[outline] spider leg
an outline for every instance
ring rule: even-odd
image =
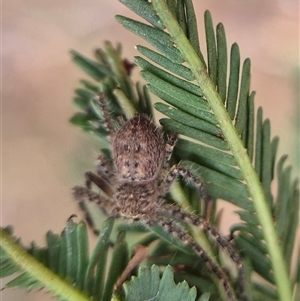
[[[172,166],[169,172],[165,178],[162,184],[161,191],[161,195],[164,196],[169,190],[172,184],[178,176],[179,175],[181,176],[188,181],[192,182],[198,189],[200,194],[201,199],[207,202],[211,201],[211,197],[205,193],[204,187],[201,181],[192,174],[192,173],[182,166],[181,166],[177,164],[173,166]]]
[[[111,183],[114,182],[114,169],[111,163],[104,155],[101,155],[97,158],[96,163],[96,167],[97,173],[100,177],[104,178],[107,182]]]
[[[232,247],[232,246],[224,236],[222,236],[216,228],[211,226],[206,220],[202,218],[182,210],[177,207],[165,204],[163,208],[170,217],[174,218],[178,221],[194,225],[202,229],[210,235],[221,247],[230,257],[237,267],[238,271],[239,288],[241,296],[244,296],[245,292],[245,276],[244,267],[242,261],[236,251]],[[176,178],[180,175],[187,180],[191,182],[198,188],[200,195],[201,199],[208,202],[212,199],[205,193],[203,184],[196,178],[193,174],[183,167],[179,165],[174,165],[170,170],[163,183],[162,195],[165,195]],[[246,297],[242,297],[246,299]]]
[[[97,227],[94,221],[89,212],[88,206],[87,205],[85,201],[78,201],[78,205],[80,209],[84,214],[84,218],[87,223],[89,227],[93,231],[95,235],[99,235],[100,233],[99,229],[97,229]]]
[[[247,300],[245,293],[245,273],[243,263],[237,252],[233,248],[231,244],[227,239],[227,238],[220,234],[217,228],[210,225],[205,219],[185,211],[176,206],[171,205],[167,204],[164,204],[161,212],[166,214],[170,217],[174,219],[179,222],[182,222],[189,225],[193,225],[201,229],[210,235],[230,257],[232,261],[236,264],[238,272],[238,277],[237,277],[239,285],[240,295],[243,300]]]
[[[205,262],[208,267],[216,276],[221,282],[228,297],[229,301],[236,301],[236,298],[234,294],[231,286],[224,271],[213,262],[212,260],[201,247],[201,246],[197,244],[189,234],[182,230],[179,226],[172,222],[169,218],[159,214],[159,211],[154,217],[150,215],[145,215],[139,220],[143,223],[151,230],[156,224],[160,226],[168,233],[169,233],[178,240],[184,245],[190,246],[197,255]]]
[[[167,169],[169,165],[170,160],[173,152],[173,150],[176,144],[178,135],[176,133],[172,133],[168,135],[168,139],[166,143],[165,150],[165,156],[163,166],[164,169]]]
[[[169,163],[175,146],[177,141],[177,136],[179,136],[175,133],[170,133],[167,137],[167,139],[164,151],[166,151],[165,152],[162,164],[161,170],[158,177],[158,182],[163,182],[166,175],[168,171],[169,167]]]
[[[110,143],[112,141],[115,134],[114,128],[112,123],[111,120],[110,115],[105,102],[104,94],[102,92],[99,96],[99,100],[100,108],[102,112],[103,116],[103,125],[107,132],[107,138]]]
[[[90,228],[93,230],[94,234],[99,235],[99,230],[96,226],[92,217],[89,209],[87,205],[88,202],[92,202],[98,205],[105,215],[110,216],[111,216],[108,211],[111,211],[114,206],[114,202],[113,202],[109,199],[104,198],[100,195],[96,193],[85,187],[77,186],[76,185],[73,189],[73,194],[74,198],[78,201],[79,208],[83,211],[84,215],[84,217]]]
[[[97,175],[89,171],[85,173],[86,184],[86,188],[91,189],[92,182],[109,196],[113,196],[113,191],[112,184],[114,180],[113,168],[112,167],[109,161],[102,155],[100,155],[97,160],[96,163],[97,171]]]
[[[89,190],[91,187],[92,182],[109,196],[112,196],[113,194],[113,190],[109,182],[108,182],[103,178],[89,171],[85,173],[86,182],[86,186]]]
[[[105,209],[111,210],[114,206],[114,202],[113,202],[109,199],[103,198],[98,194],[91,190],[85,187],[80,186],[76,186],[72,189],[73,191],[73,195],[75,199],[82,202],[83,201],[93,202],[94,203]]]

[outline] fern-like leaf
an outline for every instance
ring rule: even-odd
[[[99,138],[106,139],[101,112],[95,99],[96,94],[103,93],[108,101],[109,110],[115,123],[122,114],[129,119],[137,112],[153,115],[151,103],[148,90],[164,101],[155,104],[155,108],[169,118],[159,120],[165,129],[181,134],[175,150],[174,160],[179,161],[203,182],[208,193],[215,198],[220,198],[237,205],[241,222],[231,228],[235,246],[245,260],[248,283],[248,294],[251,300],[291,300],[291,291],[295,288],[295,297],[299,296],[300,270],[299,261],[294,269],[291,261],[298,224],[299,198],[298,180],[291,179],[291,166],[286,166],[286,155],[276,160],[279,138],[271,138],[270,120],[263,118],[263,110],[259,107],[255,115],[254,102],[255,93],[250,90],[250,59],[241,62],[239,46],[235,43],[228,52],[224,27],[221,23],[214,27],[211,15],[207,10],[204,17],[207,59],[203,54],[199,41],[196,18],[191,0],[151,0],[119,0],[149,23],[145,23],[117,15],[117,20],[126,28],[144,39],[154,47],[150,48],[140,45],[135,48],[142,55],[135,58],[136,64],[142,69],[141,75],[147,82],[147,88],[137,83],[133,85],[130,76],[132,64],[121,58],[121,46],[114,47],[108,42],[94,53],[97,60],[90,59],[75,51],[71,52],[73,60],[92,80],[81,80],[81,86],[75,92],[74,103],[81,110],[71,118],[71,122]],[[44,287],[61,300],[118,300],[125,296],[113,294],[116,281],[129,262],[129,257],[126,235],[137,230],[145,235],[136,243],[148,247],[153,241],[158,240],[148,260],[166,267],[171,260],[174,265],[184,263],[184,273],[180,273],[180,269],[173,274],[176,281],[188,280],[189,286],[195,285],[199,291],[209,291],[215,300],[219,297],[210,274],[189,247],[184,247],[159,228],[155,228],[151,234],[138,227],[126,226],[120,231],[112,253],[112,261],[107,261],[113,220],[109,219],[104,223],[94,250],[89,257],[87,235],[84,223],[75,224],[70,218],[61,236],[47,232],[47,247],[39,248],[33,242],[29,248],[23,248],[18,240],[14,239],[10,229],[5,229],[1,234],[1,277],[20,273],[5,286],[32,289]],[[125,295],[128,300],[139,294],[144,299],[156,297],[166,300],[173,291],[184,300],[195,299],[195,292],[183,283],[175,285],[169,267],[160,279],[157,266],[152,266],[151,270],[141,270],[139,276],[125,285]],[[191,187],[176,183],[167,197],[199,213],[200,209],[198,196]],[[204,235],[193,232],[195,238],[213,259],[223,264],[222,259]],[[146,287],[155,294],[146,295],[145,285],[155,277],[154,285]],[[277,193],[273,194],[270,187],[273,181],[277,182]],[[216,223],[216,212],[212,209],[211,220]],[[208,300],[208,295],[202,294],[198,300]],[[109,150],[103,148],[102,152],[109,158]],[[259,275],[264,281],[258,281],[254,274]],[[105,275],[106,267],[110,271]]]
[[[110,238],[114,222],[113,219],[109,219],[104,223],[92,254],[89,257],[86,225],[82,222],[75,224],[71,218],[60,236],[49,231],[46,236],[47,247],[41,248],[32,243],[30,248],[25,248],[13,238],[11,228],[3,229],[1,233],[4,237],[0,256],[1,278],[11,276],[16,273],[20,274],[7,283],[4,288],[24,288],[28,290],[45,288],[60,300],[77,300],[81,301],[94,300],[144,300],[154,298],[158,300],[196,300],[196,288],[189,288],[186,281],[175,284],[173,272],[168,266],[160,278],[159,266],[152,265],[151,269],[142,268],[138,275],[124,285],[124,296],[114,290],[115,284],[127,265],[129,257],[127,244],[124,231],[119,232],[113,251],[111,261],[107,257],[111,242]],[[9,245],[13,246],[16,256],[9,256]],[[209,300],[209,294],[205,293],[198,300]],[[106,269],[109,264],[109,271],[106,277]],[[28,268],[27,264],[29,260],[32,265]],[[21,257],[23,252],[26,257]]]
[[[262,107],[258,109],[255,117],[254,100],[255,92],[250,91],[250,59],[241,62],[239,47],[235,42],[228,52],[224,27],[221,23],[214,27],[211,15],[207,10],[204,15],[207,59],[204,59],[199,41],[192,1],[167,1],[168,5],[163,1],[132,1],[122,0],[120,1],[146,20],[148,24],[117,15],[117,20],[125,27],[149,42],[156,50],[140,45],[135,47],[142,56],[135,57],[136,64],[142,69],[141,75],[147,82],[147,88],[166,103],[155,103],[155,108],[168,117],[160,120],[164,128],[182,134],[175,150],[176,159],[189,169],[204,182],[207,192],[215,198],[221,198],[230,202],[239,207],[238,213],[242,222],[231,227],[231,231],[235,236],[235,244],[249,264],[249,269],[258,274],[269,283],[270,289],[254,281],[252,287],[254,300],[259,300],[264,293],[266,298],[286,300],[291,299],[291,287],[296,286],[296,277],[289,277],[291,270],[291,260],[298,220],[297,210],[299,206],[298,196],[299,192],[297,181],[293,181],[290,176],[290,167],[284,167],[285,155],[276,164],[276,154],[279,141],[277,137],[271,139],[270,121],[263,118]],[[125,105],[120,105],[120,100],[110,98],[111,93],[109,89],[103,89],[101,79],[100,90],[106,94],[112,106],[118,106],[119,110],[115,108],[111,111],[126,115],[125,107],[133,107],[140,112],[150,112],[149,98],[144,87],[141,99],[145,98],[147,105],[139,106],[136,97],[131,98],[124,87],[120,89],[126,97]],[[182,186],[180,196],[178,186],[175,194],[171,191],[173,199],[193,206],[196,213],[199,208],[190,189]],[[108,67],[104,82],[114,83],[110,88],[118,86],[113,69]],[[276,195],[271,194],[271,183],[276,180],[279,186]],[[89,64],[91,69],[88,73],[93,74],[95,64],[86,59],[85,69]],[[87,117],[89,129],[95,130],[93,117]],[[85,108],[85,117],[89,114],[91,103],[90,96]],[[85,87],[94,93],[96,87]],[[103,50],[102,57],[110,55]],[[103,75],[102,66],[99,71]],[[101,120],[98,125],[101,129]]]
[[[162,119],[161,123],[165,128],[194,139],[201,143],[202,152],[197,151],[198,146],[185,140],[180,141],[177,149],[178,157],[191,160],[182,163],[207,184],[207,190],[212,196],[225,199],[246,210],[239,213],[244,222],[236,241],[237,246],[247,254],[254,266],[254,270],[271,283],[277,285],[279,296],[282,300],[291,299],[291,286],[287,272],[290,261],[290,252],[284,263],[282,254],[286,247],[279,248],[280,234],[290,229],[282,224],[275,230],[272,213],[282,211],[275,208],[292,208],[282,198],[275,201],[271,193],[271,182],[274,177],[274,166],[278,139],[271,141],[270,134],[270,122],[262,119],[261,108],[258,112],[256,131],[254,125],[254,92],[250,93],[250,60],[246,58],[240,71],[240,58],[238,46],[234,44],[231,49],[229,72],[230,76],[227,81],[227,50],[225,32],[222,24],[218,25],[215,33],[211,16],[209,12],[204,13],[207,47],[207,63],[203,65],[203,55],[199,55],[200,46],[190,37],[187,30],[191,25],[191,21],[187,17],[187,7],[191,8],[191,1],[184,1],[183,7],[181,1],[163,1],[155,0],[151,3],[168,32],[163,29],[145,24],[122,16],[117,16],[117,20],[126,28],[144,39],[157,49],[159,54],[140,45],[136,49],[157,65],[138,57],[135,62],[144,70],[140,74],[148,81],[148,89],[170,105],[156,104],[155,108],[172,119]],[[290,202],[297,202],[294,196],[298,195],[297,185],[288,183]],[[234,164],[226,164],[222,159],[222,154],[228,154],[229,149],[233,157]],[[188,88],[189,82],[195,78],[198,87]],[[289,251],[294,244],[295,235],[292,230]],[[291,227],[295,229],[294,221],[299,219],[294,212]],[[190,144],[193,151],[186,151],[185,147]],[[213,160],[209,151],[213,151],[217,154]],[[281,216],[281,221],[287,219],[282,217],[286,213],[285,209]],[[188,65],[181,65],[185,60]],[[167,45],[164,49],[161,44]],[[245,181],[246,185],[240,181]]]
[[[46,236],[47,247],[41,248],[32,243],[30,248],[25,248],[17,241],[12,236],[12,231],[8,229],[2,230],[1,237],[2,238],[0,263],[1,265],[1,277],[6,277],[18,273],[16,277],[7,283],[4,288],[16,288],[36,289],[45,288],[48,290],[60,300],[110,300],[113,292],[113,287],[116,281],[120,276],[128,262],[128,247],[125,239],[124,232],[120,233],[117,239],[111,261],[107,261],[107,256],[111,243],[110,238],[114,222],[113,219],[108,219],[103,225],[95,247],[91,255],[89,256],[87,231],[85,223],[81,222],[78,224],[69,219],[61,235],[54,234],[49,231]],[[115,267],[111,269],[108,278],[105,274],[106,268],[108,264]],[[11,255],[11,248],[14,248],[14,256]]]
[[[195,288],[190,289],[187,283],[183,282],[176,284],[173,279],[173,275],[172,270],[170,266],[167,267],[162,275],[160,279],[160,273],[158,267],[154,265],[152,265],[151,269],[145,268],[141,268],[137,277],[135,277],[124,285],[125,296],[126,300],[134,301],[145,300],[178,300],[195,301],[197,294]],[[207,293],[196,300],[204,300],[204,296],[208,300]]]

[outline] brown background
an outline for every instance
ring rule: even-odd
[[[101,45],[104,40],[108,39],[114,42],[123,42],[124,55],[130,59],[137,54],[133,46],[142,40],[125,31],[114,19],[115,14],[133,15],[117,1],[91,0],[86,1],[72,0],[59,1],[55,0],[2,0],[2,143],[2,195],[1,222],[2,226],[10,224],[14,225],[16,235],[21,236],[24,243],[28,243],[33,239],[40,245],[44,245],[44,235],[50,228],[55,232],[60,232],[69,216],[74,213],[81,215],[70,195],[71,187],[82,182],[82,175],[84,171],[92,169],[97,150],[97,146],[93,139],[85,135],[77,128],[71,126],[67,121],[76,110],[72,103],[73,90],[77,87],[78,79],[84,76],[71,62],[68,50],[75,49],[87,55],[91,55],[94,48]],[[298,167],[297,156],[299,143],[297,121],[299,117],[298,105],[299,31],[298,1],[232,1],[205,1],[195,0],[201,35],[204,9],[210,9],[215,23],[221,22],[225,25],[228,43],[239,42],[242,58],[250,57],[252,61],[252,89],[257,91],[256,106],[264,105],[264,117],[269,117],[272,122],[272,135],[281,135],[280,153],[290,153],[289,163],[294,165],[295,174]],[[45,292],[28,293],[23,291],[6,290],[0,293],[1,300],[52,300]],[[223,219],[224,232],[228,226],[228,220]]]

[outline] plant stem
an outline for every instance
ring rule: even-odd
[[[201,89],[201,91],[205,96],[219,123],[219,125],[246,181],[256,212],[257,216],[262,228],[272,264],[275,279],[277,286],[279,297],[281,301],[292,301],[292,294],[287,271],[277,237],[270,212],[261,184],[246,152],[229,116],[226,111],[221,99],[208,75],[205,67],[201,62],[199,58],[170,11],[165,1],[159,0],[152,0],[153,5],[157,13],[185,59],[194,75]]]
[[[190,213],[192,213],[191,207],[189,202],[186,197],[181,186],[180,186],[179,182],[175,182],[172,186],[170,190],[170,193],[173,199],[177,204],[179,207]],[[207,238],[204,234],[203,232],[195,231],[191,226],[191,230],[193,238],[198,242],[211,259],[216,265],[219,265],[212,251],[212,247],[209,242]]]
[[[44,287],[50,290],[52,294],[56,296],[60,296],[61,299],[73,301],[73,300],[80,301],[89,301],[90,299],[79,291],[72,287],[72,285],[63,280],[59,276],[48,269],[30,255],[22,248],[16,243],[14,239],[9,236],[6,232],[1,229],[0,236],[0,244],[2,249],[8,254],[10,259],[24,271],[26,272],[40,283]]]
[[[195,241],[202,247],[206,254],[207,254],[217,267],[221,269],[219,262],[217,260],[216,256],[213,252],[213,247],[210,243],[203,231],[199,232],[199,229],[196,229],[196,227],[189,227],[191,236],[192,236]],[[180,182],[174,182],[170,190],[171,195],[173,199],[177,204],[178,206],[182,208],[186,211],[192,213],[191,207],[189,202],[184,193],[182,188],[179,183]],[[226,298],[226,294],[224,290],[222,285],[220,284],[219,279],[215,276],[212,277],[212,278],[219,291],[220,295],[224,298]]]

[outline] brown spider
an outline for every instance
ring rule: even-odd
[[[244,291],[244,273],[242,261],[226,238],[221,235],[216,228],[211,226],[205,219],[185,211],[173,205],[165,204],[163,198],[169,190],[171,185],[179,175],[192,182],[199,190],[202,199],[207,200],[208,196],[204,193],[203,186],[199,180],[187,170],[178,164],[169,168],[169,163],[176,140],[176,135],[171,134],[165,143],[163,133],[146,115],[139,115],[126,121],[116,132],[113,128],[108,111],[105,105],[104,99],[101,95],[99,99],[101,109],[103,113],[104,123],[111,146],[113,165],[104,156],[100,156],[97,162],[97,174],[86,172],[86,187],[74,187],[75,198],[79,200],[87,199],[96,203],[100,206],[111,210],[111,215],[115,217],[122,217],[129,220],[140,222],[150,229],[156,225],[160,226],[167,232],[179,240],[182,244],[191,246],[194,251],[208,266],[221,282],[230,301],[237,300],[224,271],[217,266],[198,244],[194,241],[192,237],[181,228],[178,223],[193,225],[209,233],[212,238],[226,251],[237,266],[241,293],[241,298],[247,300]],[[105,199],[90,189],[93,182],[110,197]]]

